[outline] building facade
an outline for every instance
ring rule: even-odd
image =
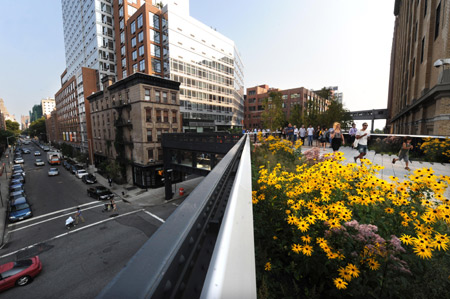
[[[103,90],[88,97],[90,105],[93,137],[93,157],[96,166],[107,160],[122,163],[125,168],[125,176],[128,183],[137,185],[141,187],[157,187],[163,185],[162,176],[159,172],[163,169],[163,157],[161,143],[162,133],[174,133],[181,132],[181,119],[179,103],[179,83],[177,82],[138,72],[114,83],[112,77],[106,77],[103,81]]]
[[[170,79],[181,83],[180,90],[180,102],[183,121],[183,131],[192,132],[214,131],[243,125],[243,105],[244,83],[243,66],[237,49],[233,41],[195,19],[189,15],[189,1],[168,0],[164,1],[115,1],[114,12],[119,17],[115,19],[116,47],[116,55],[118,62],[118,78],[120,79],[136,72],[141,72]]]
[[[43,99],[41,100],[42,114],[45,115],[49,115],[49,117],[51,113],[55,108],[55,99],[53,98],[46,98],[48,99]]]
[[[316,112],[321,113],[325,111],[329,104],[328,100],[319,96],[314,92],[303,87],[284,90],[282,90],[275,88],[271,88],[267,85],[261,85],[253,87],[247,88],[247,92],[245,104],[245,112],[244,129],[263,129],[263,120],[261,116],[264,110],[264,100],[268,98],[271,92],[277,92],[281,93],[283,102],[282,107],[287,120],[291,115],[291,111],[296,105],[300,106],[303,114],[309,113],[309,109],[317,109]]]
[[[21,119],[21,129],[24,130],[28,128],[30,124],[30,117],[28,116],[23,116],[22,114]]]
[[[35,105],[33,106],[31,111],[29,112],[30,116],[30,123],[31,123],[39,119],[43,116],[42,111],[42,107],[40,103],[39,105]]]
[[[448,1],[435,0],[402,1],[396,0],[394,9],[395,19],[393,42],[392,47],[388,102],[389,117],[388,122],[390,132],[396,134],[410,134],[444,136],[450,136],[450,69],[447,63],[442,63],[443,59],[450,59],[450,6]]]

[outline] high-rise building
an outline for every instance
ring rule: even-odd
[[[233,41],[195,19],[189,15],[189,0],[183,0],[147,1],[135,0],[133,1],[119,1],[114,4],[115,19],[116,47],[116,55],[118,62],[118,74],[119,79],[136,72],[142,72],[170,79],[181,83],[180,90],[180,107],[183,120],[183,131],[191,131],[198,132],[220,130],[236,126],[242,126],[244,117],[243,113],[244,97],[243,66],[237,49]]]
[[[391,62],[388,101],[389,119],[387,120],[391,133],[398,134],[412,134],[450,136],[450,9],[448,1],[430,1],[426,0],[410,1],[404,1],[396,0],[394,8],[395,22],[391,58]]]
[[[112,1],[108,0],[87,0],[81,1],[61,0],[64,32],[64,37],[66,64],[66,68],[61,78],[61,88],[59,93],[63,90],[66,83],[74,78],[77,86],[77,93],[74,99],[76,102],[78,114],[77,125],[80,127],[74,133],[79,132],[76,140],[82,153],[88,150],[90,130],[87,123],[89,120],[89,113],[86,97],[101,87],[98,83],[105,76],[116,76],[116,71],[114,43],[114,30]],[[88,69],[96,70],[96,78],[91,78],[92,72],[85,71]],[[86,90],[82,87],[96,85],[93,89]],[[71,132],[65,131],[64,135],[69,136]],[[88,74],[89,78],[84,77],[84,74]]]
[[[29,112],[30,116],[30,123],[31,123],[39,119],[43,116],[42,111],[42,107],[40,103],[39,105],[35,105],[33,106],[31,111]]]
[[[24,130],[28,128],[30,124],[30,117],[28,116],[23,116],[22,114],[21,119],[21,129]]]
[[[55,99],[53,98],[46,98],[48,99],[43,99],[41,100],[42,112],[43,115],[49,115],[49,117],[51,113],[55,108]]]

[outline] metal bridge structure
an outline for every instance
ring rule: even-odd
[[[350,115],[353,119],[354,120],[371,120],[371,133],[373,133],[374,124],[374,120],[377,119],[388,119],[389,115],[388,113],[388,109],[373,109],[371,110],[352,111],[351,110]]]
[[[107,286],[103,289],[97,298],[256,298],[256,277],[254,251],[250,141],[247,135],[241,136],[239,140],[206,176],[184,201]],[[167,160],[168,167],[179,167],[172,161]],[[173,148],[177,146],[169,142],[165,145]]]

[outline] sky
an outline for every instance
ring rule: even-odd
[[[190,15],[236,42],[243,63],[245,88],[263,84],[282,89],[302,87],[314,90],[327,86],[338,86],[340,91],[344,93],[344,106],[351,111],[386,108],[388,88],[390,60],[394,23],[394,1],[386,0],[375,1],[365,0],[240,0],[190,0]],[[7,109],[20,122],[20,115],[27,115],[34,105],[39,103],[42,98],[53,97],[60,87],[60,76],[65,68],[65,60],[61,5],[61,0],[30,0],[12,1],[0,0],[0,11],[9,12],[0,17],[0,98],[3,98]],[[377,121],[375,127],[382,128],[385,121]]]

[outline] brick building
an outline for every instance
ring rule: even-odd
[[[392,49],[388,101],[389,118],[388,122],[391,133],[450,136],[450,66],[442,65],[441,60],[450,58],[450,4],[446,1],[428,0],[406,1],[396,0],[394,8],[395,22]]]
[[[96,166],[106,160],[126,161],[126,178],[128,182],[143,187],[156,187],[162,185],[161,177],[157,172],[163,169],[163,158],[161,144],[162,133],[174,133],[181,132],[181,122],[179,102],[179,83],[177,82],[141,73],[136,73],[114,83],[111,77],[103,78],[103,90],[88,97],[90,103],[94,160]]]
[[[258,128],[263,129],[263,122],[261,116],[264,110],[264,106],[263,105],[264,99],[268,98],[271,92],[278,92],[282,94],[283,106],[283,110],[287,120],[290,117],[292,108],[296,105],[300,105],[304,114],[308,113],[309,106],[307,101],[312,101],[317,112],[323,112],[326,110],[329,103],[327,99],[322,98],[312,91],[303,87],[283,90],[275,88],[271,88],[267,85],[260,85],[253,87],[247,88],[247,93],[244,111],[245,111],[244,128],[249,129]]]

